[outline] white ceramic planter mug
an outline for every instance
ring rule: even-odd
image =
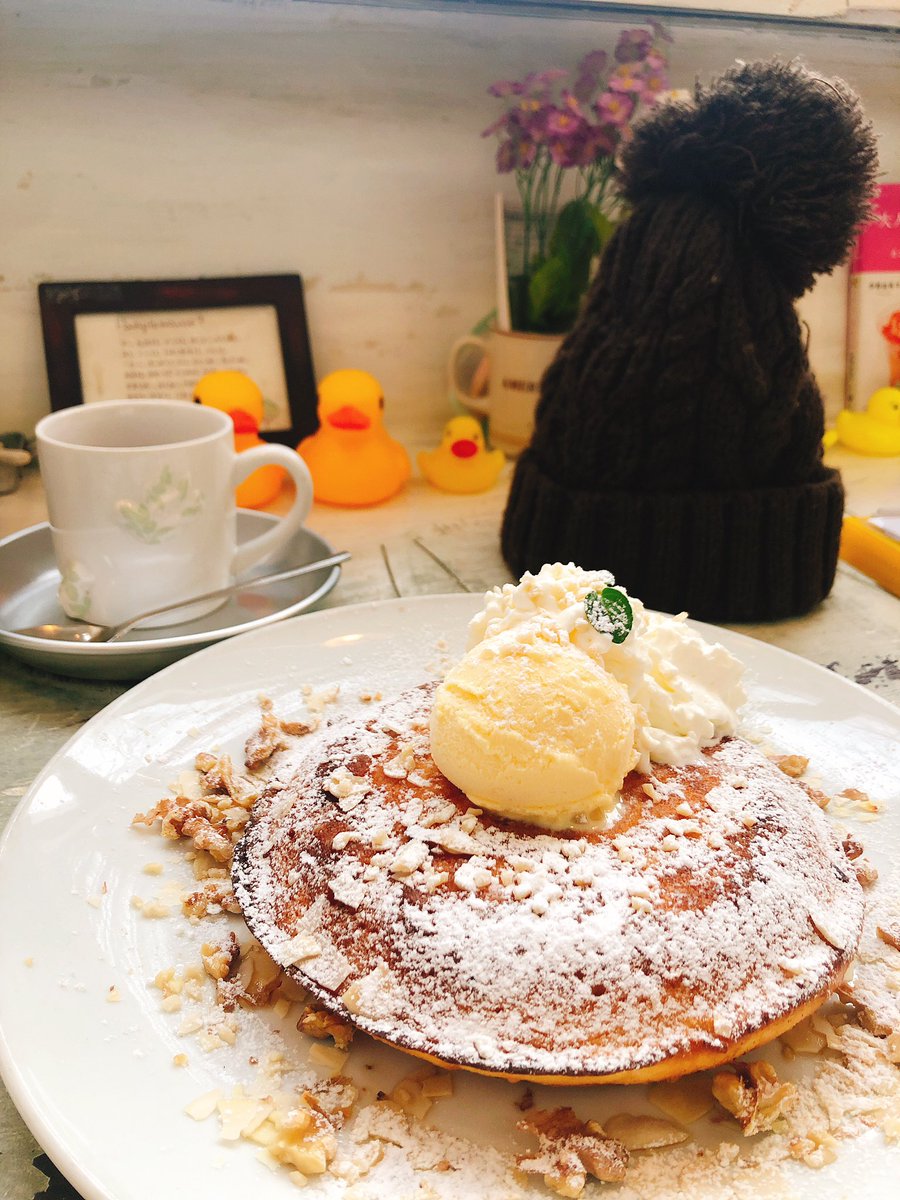
[[[542,376],[564,340],[564,336],[500,331],[493,328],[487,338],[471,335],[460,338],[451,349],[448,370],[451,390],[463,406],[473,412],[489,418],[491,442],[512,457],[520,454],[531,440]]]
[[[300,528],[312,504],[312,484],[306,464],[290,449],[273,444],[235,454],[232,420],[222,411],[181,401],[135,400],[105,402],[62,409],[40,420],[36,429],[39,462],[47,498],[54,551],[62,578],[59,591],[60,604],[69,617],[102,624],[115,624],[143,611],[226,586],[247,569],[277,553]],[[237,548],[234,487],[258,467],[273,463],[285,468],[296,483],[296,498],[290,510],[273,528]],[[154,620],[154,625],[168,625],[205,615],[222,601],[184,607]]]

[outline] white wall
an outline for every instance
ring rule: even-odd
[[[493,145],[478,136],[496,110],[485,90],[490,81],[550,65],[572,65],[589,47],[610,46],[624,21],[528,17],[259,0],[0,0],[0,212],[6,244],[0,268],[0,429],[29,428],[49,408],[35,285],[44,279],[181,277],[299,270],[304,276],[317,373],[348,364],[370,369],[383,380],[395,426],[431,432],[446,416],[444,358],[451,341],[492,307],[492,239]],[[819,70],[841,74],[860,90],[880,132],[886,178],[900,179],[900,118],[896,112],[898,42],[740,25],[724,28],[698,19],[675,27],[674,83],[717,73],[734,59],[799,54]],[[839,399],[843,369],[844,279],[838,276],[821,284],[802,308],[813,329],[812,354],[831,404]]]

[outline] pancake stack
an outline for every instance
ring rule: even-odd
[[[428,720],[435,684],[412,689],[367,718],[334,725],[326,742],[285,784],[272,785],[262,796],[234,857],[233,886],[248,926],[270,955],[330,1010],[387,1043],[447,1067],[556,1084],[623,1083],[671,1078],[728,1061],[773,1038],[813,1011],[843,979],[859,940],[865,904],[854,872],[827,821],[805,789],[740,738],[724,738],[688,767],[655,766],[652,776],[631,772],[607,825],[552,831],[483,813],[440,773],[429,756]]]

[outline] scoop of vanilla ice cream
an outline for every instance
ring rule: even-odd
[[[600,663],[584,653],[552,623],[538,619],[480,642],[448,673],[436,694],[431,720],[431,751],[435,763],[475,804],[513,818],[556,828],[601,819],[615,804],[622,781],[635,762],[633,707],[626,691]]]
[[[638,770],[649,774],[653,762],[682,765],[696,759],[701,749],[736,731],[738,710],[745,701],[742,664],[720,644],[708,642],[686,623],[686,613],[675,617],[647,611],[639,600],[629,596],[634,618],[631,633],[617,646],[609,634],[598,632],[587,620],[583,604],[586,594],[615,584],[613,576],[604,571],[590,572],[570,564],[547,564],[536,574],[525,574],[519,584],[509,584],[486,593],[484,608],[469,624],[469,647],[476,646],[499,635],[520,631],[537,621],[550,622],[577,648],[624,686],[633,709]]]

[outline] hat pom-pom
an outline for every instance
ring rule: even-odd
[[[666,102],[640,125],[623,155],[624,192],[634,206],[668,195],[694,194],[733,212],[742,243],[765,258],[793,296],[802,295],[817,274],[830,271],[847,256],[860,224],[867,218],[877,170],[876,140],[857,97],[843,82],[817,76],[796,63],[738,64],[707,88],[698,83],[693,100]]]

